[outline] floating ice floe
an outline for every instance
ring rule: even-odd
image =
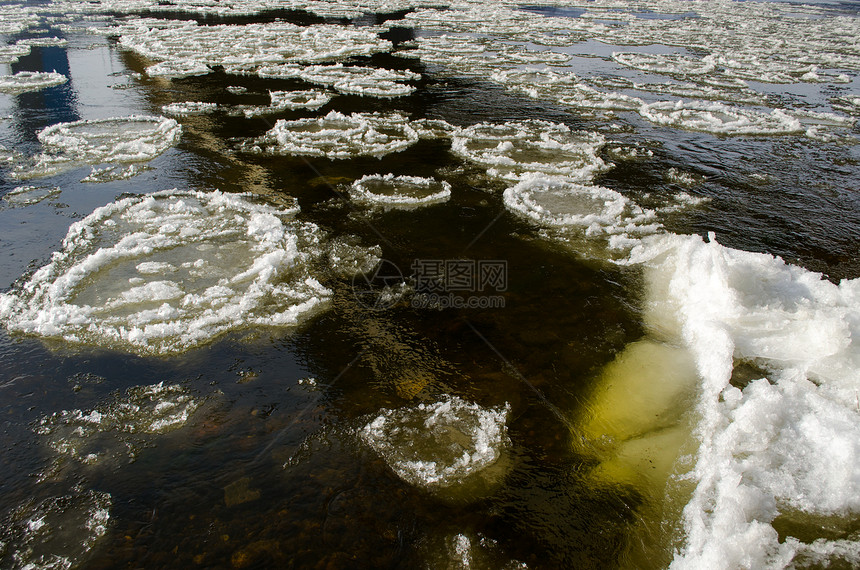
[[[39,90],[66,83],[68,80],[64,75],[54,72],[35,72],[23,71],[10,75],[0,76],[0,93],[15,94]]]
[[[330,65],[288,68],[282,67],[269,69],[265,68],[257,73],[262,76],[266,76],[297,77],[308,82],[330,87],[342,93],[381,97],[397,97],[407,95],[414,91],[415,87],[402,83],[406,81],[414,81],[421,78],[420,74],[409,71],[397,71],[385,69],[336,64]]]
[[[836,109],[854,116],[860,116],[860,96],[853,95],[849,96],[845,96],[835,97],[831,99],[831,103],[834,109]]]
[[[604,145],[604,139],[599,133],[571,131],[565,124],[536,120],[507,122],[503,124],[483,123],[459,129],[452,136],[452,150],[463,158],[488,167],[490,175],[516,180],[526,172],[541,172],[547,174],[562,175],[582,181],[589,181],[597,174],[611,168],[596,154]]]
[[[82,164],[94,164],[120,162],[142,162],[152,160],[170,147],[180,138],[181,126],[174,120],[163,117],[143,116],[130,116],[61,123],[45,128],[37,134],[45,152],[34,158],[34,165],[27,167],[19,167],[12,173],[17,179],[49,175]]]
[[[62,570],[79,566],[85,556],[107,532],[111,515],[112,499],[109,493],[75,488],[69,494],[43,500],[35,504],[31,503],[14,510],[0,528],[0,562],[5,568]]]
[[[101,168],[93,167],[90,174],[83,178],[80,182],[87,183],[105,183],[114,181],[130,179],[151,168],[143,164],[135,163],[123,167],[117,166],[109,166]]]
[[[17,45],[26,45],[34,47],[65,47],[68,43],[68,39],[50,36],[38,37],[21,39],[16,42]]]
[[[416,407],[381,411],[380,415],[361,428],[359,434],[362,440],[383,457],[392,470],[402,479],[414,485],[431,490],[437,490],[467,484],[469,479],[481,476],[482,472],[495,478],[499,478],[499,473],[489,473],[490,468],[499,461],[508,443],[506,423],[510,410],[509,406],[488,409],[454,396],[431,404],[420,404]]]
[[[716,66],[713,60],[695,58],[677,54],[658,54],[623,52],[612,52],[612,59],[623,65],[643,71],[685,76],[690,75],[702,75],[712,72]]]
[[[294,326],[324,307],[332,294],[310,271],[329,251],[317,226],[291,219],[298,209],[282,210],[256,203],[246,196],[217,193],[173,191],[128,198],[104,206],[72,225],[60,251],[20,287],[0,296],[0,320],[8,330],[78,343],[101,345],[150,354],[177,353],[212,340],[224,332],[262,326]],[[350,255],[340,252],[341,263],[329,259],[334,271],[362,271],[361,262],[375,264],[376,249],[353,247]]]
[[[187,389],[179,385],[166,385],[162,382],[154,385],[132,387],[123,395],[116,395],[109,401],[89,411],[75,410],[64,410],[42,418],[35,429],[36,433],[44,438],[49,446],[58,453],[88,464],[93,464],[112,455],[122,455],[133,459],[141,443],[134,440],[142,436],[164,433],[182,427],[200,404]]]
[[[301,109],[316,110],[330,102],[333,96],[332,94],[321,90],[315,90],[292,91],[269,91],[271,102],[270,106],[242,106],[238,108],[245,117],[251,118],[268,114],[281,112],[285,110],[296,110]]]
[[[191,59],[181,59],[163,61],[145,68],[146,75],[153,77],[164,77],[169,79],[205,75],[211,73],[212,69],[207,65],[199,60]]]
[[[716,102],[688,101],[679,100],[675,102],[665,101],[642,105],[639,111],[644,118],[656,124],[718,134],[735,135],[780,135],[805,132],[801,122],[780,109],[773,110],[769,113],[736,107]]]
[[[218,109],[217,103],[193,101],[187,101],[183,102],[176,102],[162,106],[162,112],[167,115],[179,117],[212,113]]]
[[[594,185],[585,185],[564,177],[554,177],[536,173],[531,173],[523,176],[519,183],[505,190],[503,197],[505,205],[510,209],[533,220],[541,225],[584,229],[587,236],[629,233],[653,233],[660,226],[655,222],[656,214],[652,211],[643,209],[614,190]]]
[[[31,46],[24,44],[20,45],[14,45],[0,46],[0,64],[8,64],[17,62],[19,58],[28,55],[31,50]]]
[[[177,66],[180,71],[189,69],[196,73],[213,66],[240,66],[246,70],[283,63],[311,63],[341,60],[390,50],[393,44],[379,37],[377,28],[354,28],[332,25],[299,26],[284,22],[277,22],[261,24],[204,26],[193,22],[178,26],[164,27],[142,19],[137,24],[133,22],[116,29],[121,34],[120,45],[164,66],[170,74]]]
[[[789,567],[806,563],[860,565],[860,546],[853,531],[860,508],[860,411],[857,406],[860,374],[860,279],[832,283],[819,274],[790,265],[771,255],[738,251],[695,236],[664,235],[646,239],[633,250],[630,260],[644,265],[647,280],[646,325],[662,337],[681,344],[693,355],[698,373],[697,404],[699,447],[690,477],[696,488],[684,510],[685,544],[677,554],[671,568]],[[753,372],[736,374],[744,365]]]
[[[367,175],[353,183],[350,189],[350,195],[353,200],[364,203],[389,207],[410,208],[444,202],[449,199],[451,192],[451,186],[446,182],[433,179],[413,176],[396,176],[392,174],[384,175]]]
[[[16,187],[5,194],[2,199],[4,203],[14,207],[26,206],[35,204],[50,197],[57,196],[61,191],[59,187],[38,187],[29,185]]]
[[[333,159],[343,159],[366,155],[380,157],[390,153],[402,151],[418,141],[419,135],[404,116],[398,114],[356,113],[345,115],[332,110],[324,117],[293,120],[278,120],[273,128],[262,137],[244,145],[247,151],[268,154],[322,156]]]

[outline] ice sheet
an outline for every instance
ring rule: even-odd
[[[348,116],[332,110],[326,116],[315,119],[278,120],[274,127],[262,137],[244,145],[244,150],[255,153],[297,155],[324,156],[333,159],[344,159],[365,155],[380,157],[390,153],[402,151],[418,141],[419,136],[404,116],[398,114],[354,113]]]
[[[110,494],[76,487],[68,494],[43,500],[35,504],[31,503],[16,508],[0,528],[0,553],[11,568],[24,570],[35,569],[65,570],[79,565],[86,555],[109,530],[113,502]]]
[[[11,75],[0,76],[0,93],[13,94],[35,91],[62,84],[69,80],[63,75],[55,72],[36,72],[22,71]]]
[[[383,457],[397,475],[411,484],[428,489],[444,488],[461,485],[468,479],[488,469],[500,459],[508,442],[506,423],[510,408],[506,406],[495,408],[484,408],[454,395],[431,404],[421,404],[412,408],[381,410],[380,414],[359,430],[359,435],[364,442]]]
[[[596,133],[581,131],[577,132],[562,124],[537,120],[513,121],[501,124],[483,123],[459,129],[452,136],[452,151],[466,159],[488,167],[490,174],[515,181],[525,173],[534,172],[564,176],[581,181],[589,181],[597,174],[611,168],[597,154],[604,145],[604,138]]]
[[[825,528],[848,528],[860,511],[860,415],[857,405],[860,364],[860,280],[844,280],[837,284],[772,256],[733,250],[695,236],[666,235],[645,240],[633,253],[632,260],[645,264],[649,287],[645,314],[648,327],[658,336],[682,342],[694,355],[699,376],[696,434],[701,444],[691,476],[697,488],[684,511],[686,543],[675,559],[672,568],[784,567],[801,560],[846,561],[850,565],[860,562],[858,542],[846,531],[840,538]],[[761,372],[758,379],[738,381],[733,373],[742,363],[751,363]],[[776,529],[782,520],[803,529],[804,537],[781,537]]]
[[[449,183],[433,179],[413,176],[396,176],[392,174],[384,175],[367,175],[353,183],[350,189],[350,197],[357,202],[388,207],[411,208],[444,202],[448,200],[451,194],[451,187]]]
[[[564,177],[553,177],[535,173],[524,175],[519,183],[505,190],[503,197],[506,207],[543,225],[585,230],[585,235],[594,236],[620,234],[629,235],[653,233],[659,225],[655,221],[655,213],[641,208],[616,191],[601,186],[582,184]]]
[[[107,346],[142,353],[166,354],[184,351],[209,341],[226,332],[261,326],[294,326],[324,307],[332,294],[310,269],[327,251],[322,233],[315,225],[291,219],[297,210],[280,210],[255,202],[248,197],[214,192],[190,192],[174,190],[120,200],[100,208],[71,227],[61,250],[53,255],[51,262],[37,271],[22,286],[0,296],[0,321],[11,331],[81,343]],[[354,248],[345,268],[330,260],[332,271],[357,271],[350,260],[375,261],[375,248]]]
[[[45,152],[33,158],[33,164],[20,164],[11,174],[20,179],[49,175],[83,164],[142,162],[152,160],[177,142],[181,133],[181,126],[174,120],[163,117],[145,116],[129,116],[61,123],[47,127],[37,134]]]

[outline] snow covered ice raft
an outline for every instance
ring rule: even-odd
[[[298,324],[324,306],[333,294],[312,275],[310,267],[330,251],[318,226],[293,219],[298,208],[283,210],[252,202],[247,196],[213,192],[170,191],[119,200],[100,208],[71,226],[60,250],[24,284],[0,296],[0,320],[9,330],[72,342],[107,346],[144,354],[167,354],[181,352],[209,341],[227,331],[257,326],[289,326]],[[349,255],[331,256],[351,265],[376,262],[375,249],[357,249]]]

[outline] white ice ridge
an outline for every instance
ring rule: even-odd
[[[137,436],[165,433],[183,426],[200,404],[187,389],[179,385],[166,385],[162,382],[148,386],[136,386],[89,411],[75,410],[64,410],[42,418],[35,429],[36,433],[46,439],[48,445],[58,453],[69,456],[84,463],[93,464],[111,455],[120,455],[134,457],[138,447]]]
[[[216,192],[169,191],[126,198],[99,208],[71,226],[60,251],[20,287],[0,296],[0,320],[8,330],[74,342],[110,346],[139,353],[164,354],[181,352],[211,340],[226,332],[258,326],[294,326],[325,306],[332,294],[310,271],[329,251],[317,226],[292,219],[298,208],[282,210],[252,201],[251,197]],[[376,249],[358,249],[339,258],[373,262]]]
[[[324,106],[331,101],[333,94],[322,90],[312,89],[297,91],[269,91],[271,103],[267,106],[237,106],[229,111],[235,114],[240,113],[249,118],[290,110],[297,110],[301,109],[316,110]]]
[[[430,488],[454,486],[494,464],[500,457],[508,441],[506,423],[510,410],[510,405],[487,409],[453,395],[435,403],[419,405],[413,408],[383,409],[379,415],[359,430],[359,436],[373,449],[382,456],[394,472],[404,480],[419,487]]]
[[[507,179],[516,180],[525,173],[534,172],[564,176],[584,182],[590,181],[595,175],[611,168],[597,154],[604,145],[604,138],[598,133],[571,130],[563,124],[537,120],[510,121],[503,124],[483,123],[459,129],[452,134],[452,151],[462,157],[487,167],[489,174]]]
[[[179,102],[163,105],[161,109],[164,114],[172,116],[179,117],[194,115],[199,115],[211,113],[218,109],[217,103],[193,101],[186,101],[184,102]]]
[[[53,174],[64,169],[82,164],[144,162],[154,159],[178,141],[182,127],[174,120],[163,117],[145,116],[128,116],[54,124],[40,131],[37,136],[45,151],[34,158],[34,164],[30,166],[20,166],[12,174],[19,179]]]
[[[79,566],[84,557],[108,531],[113,501],[109,493],[82,489],[76,485],[69,494],[43,500],[34,504],[33,500],[14,510],[0,526],[0,546],[4,561],[11,564],[7,567],[19,570],[43,569],[52,570],[65,570]]]
[[[204,26],[189,22],[181,26],[164,27],[149,20],[140,20],[124,24],[117,30],[121,34],[120,45],[158,63],[146,71],[169,76],[204,73],[213,66],[219,65],[229,69],[235,67],[248,71],[261,67],[286,63],[312,63],[341,60],[390,50],[393,44],[378,37],[378,29],[369,27],[355,28],[333,25],[298,26],[284,22],[261,24]]]
[[[409,71],[399,71],[358,66],[347,66],[340,63],[331,65],[302,66],[289,64],[263,67],[256,71],[259,76],[266,78],[299,78],[308,82],[333,88],[340,93],[379,97],[397,97],[411,94],[416,88],[402,82],[419,80],[422,75]]]
[[[354,182],[350,189],[350,195],[353,200],[363,203],[393,207],[409,208],[419,206],[423,206],[447,201],[451,194],[451,187],[449,183],[433,179],[413,176],[396,176],[392,174],[384,175],[367,175]]]
[[[325,117],[301,119],[289,121],[280,118],[271,130],[261,137],[244,145],[244,149],[250,152],[269,154],[317,156],[335,159],[343,159],[365,155],[380,157],[390,153],[402,151],[418,141],[419,135],[404,116],[398,114],[354,113],[348,116],[332,110]]]
[[[601,186],[580,184],[568,178],[544,175],[539,173],[531,173],[523,176],[519,183],[505,190],[503,197],[506,207],[542,225],[583,229],[588,236],[623,234],[651,234],[659,228],[654,212],[642,208],[616,191]]]
[[[55,72],[36,72],[23,71],[10,75],[0,76],[0,93],[13,94],[35,91],[62,84],[69,80],[63,75]]]
[[[671,568],[785,568],[812,562],[826,566],[840,560],[850,566],[860,565],[860,540],[849,532],[860,513],[860,318],[860,278],[837,283],[768,255],[734,250],[696,236],[663,235],[645,239],[633,252],[630,260],[644,264],[647,278],[646,325],[659,336],[684,344],[694,356],[700,378],[697,435],[701,443],[691,477],[697,487],[684,510],[685,541]],[[761,370],[759,380],[732,382],[737,363],[749,363]]]

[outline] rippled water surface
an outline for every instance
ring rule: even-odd
[[[616,568],[857,567],[860,563],[860,152],[859,13],[852,3],[565,2],[543,4],[402,2],[335,3],[38,2],[0,5],[0,445],[0,568]]]

